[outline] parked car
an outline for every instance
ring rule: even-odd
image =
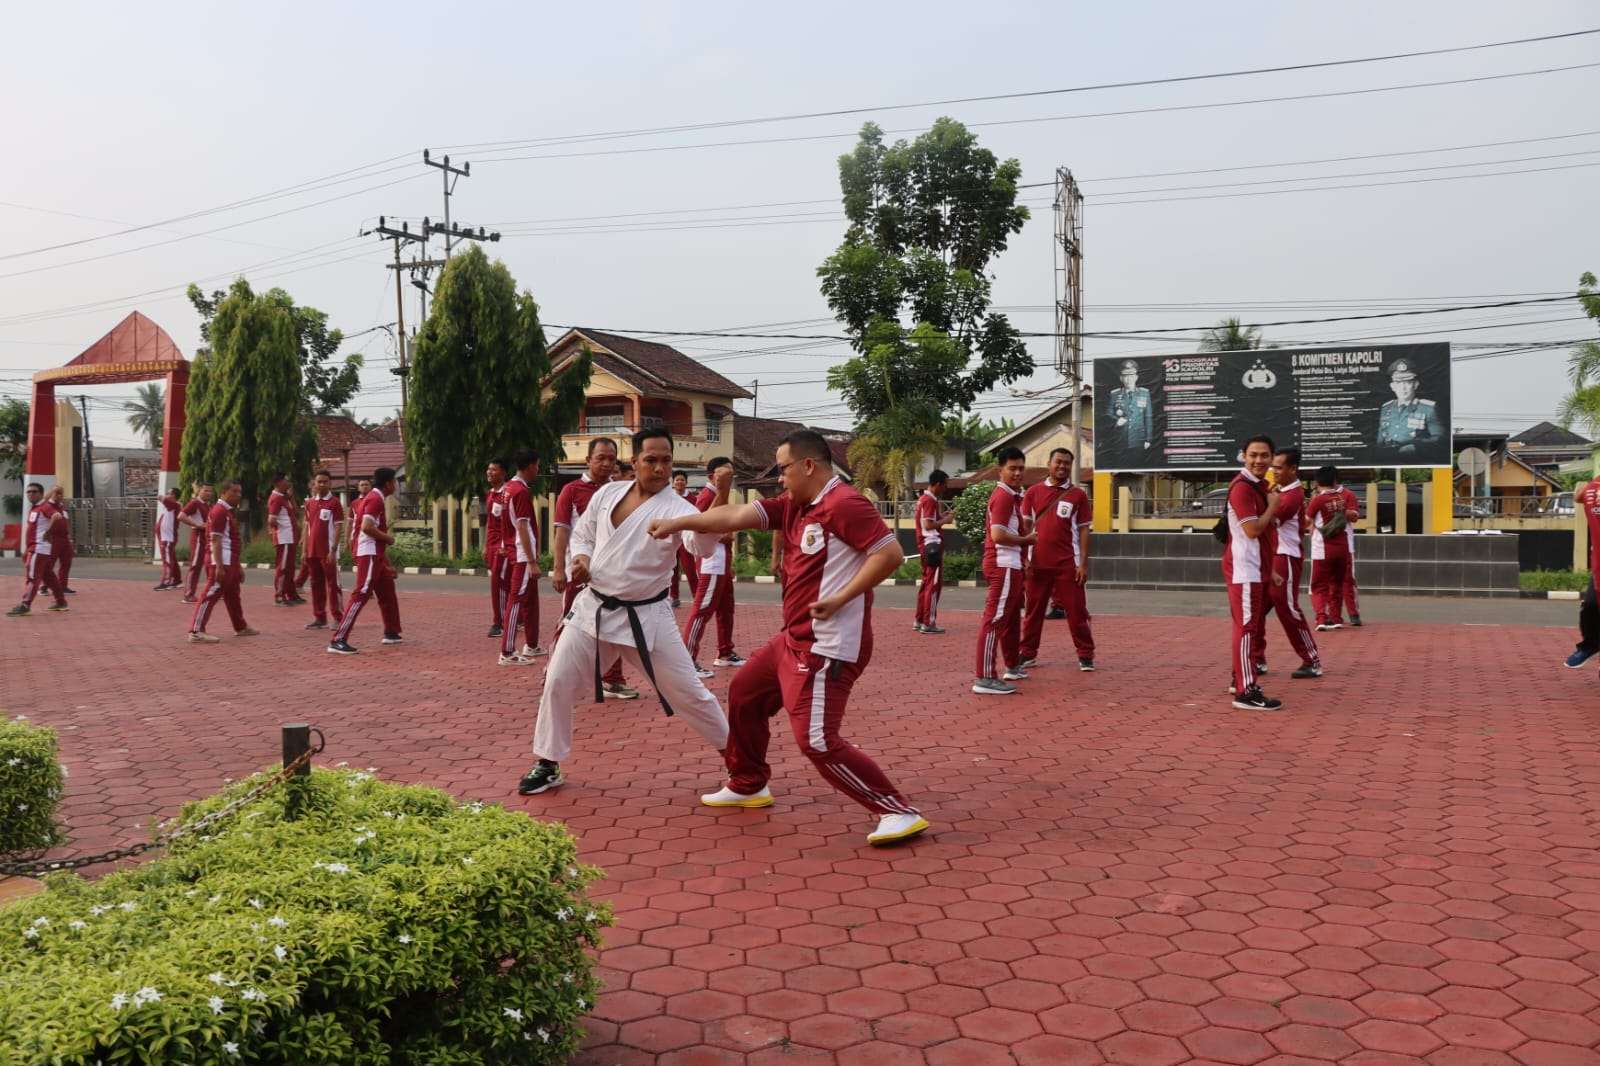
[[[1548,517],[1572,517],[1576,516],[1575,494],[1571,492],[1561,492],[1540,500],[1534,508],[1529,509],[1527,513]]]

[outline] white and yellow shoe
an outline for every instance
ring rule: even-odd
[[[881,816],[877,829],[867,836],[868,843],[875,846],[887,844],[906,839],[921,833],[930,827],[930,823],[919,814],[888,813]]]
[[[726,786],[717,792],[700,796],[703,805],[715,807],[760,808],[772,805],[774,800],[769,787],[763,787],[760,791],[750,794],[741,794]]]

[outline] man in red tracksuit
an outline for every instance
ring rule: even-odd
[[[503,636],[504,603],[507,575],[505,571],[509,563],[507,531],[507,500],[504,487],[508,474],[508,460],[494,459],[487,464],[485,477],[489,487],[484,496],[483,526],[484,534],[484,561],[488,571],[492,614],[492,623],[487,635],[492,638]]]
[[[552,520],[552,587],[562,595],[562,622],[558,627],[552,646],[557,643],[576,598],[586,584],[573,581],[568,550],[574,525],[587,509],[595,494],[616,476],[618,450],[615,441],[606,437],[595,437],[589,442],[586,460],[586,469],[580,478],[565,485],[558,495]],[[603,694],[605,698],[629,700],[638,698],[639,690],[625,683],[620,656],[603,677]]]
[[[210,538],[206,528],[214,499],[212,486],[198,483],[192,486],[192,494],[190,499],[179,512],[178,522],[189,527],[189,563],[185,595],[182,602],[192,604],[196,602],[201,587],[199,579],[202,573],[210,574]]]
[[[372,481],[373,487],[357,506],[354,517],[356,574],[355,586],[339,626],[327,649],[329,653],[347,655],[357,654],[357,649],[349,644],[348,638],[363,607],[374,595],[378,600],[383,622],[383,645],[396,645],[403,642],[400,613],[395,588],[395,572],[387,557],[387,548],[395,540],[388,530],[386,501],[397,489],[396,470],[384,466],[375,472]]]
[[[691,592],[698,581],[697,573],[693,563],[693,556],[680,547],[678,550],[677,563],[674,568],[671,589],[670,602],[675,609],[681,606],[680,589],[682,577],[687,574]],[[679,471],[674,473],[671,482],[673,489],[681,498],[689,499],[689,494],[687,486],[688,477],[686,473]]]
[[[291,487],[287,474],[280,472],[275,474],[267,505],[268,528],[272,531],[275,548],[275,569],[274,592],[275,603],[282,606],[291,606],[305,602],[299,597],[295,584],[298,544],[299,523],[298,506],[291,493]]]
[[[154,591],[162,591],[180,587],[181,579],[175,553],[179,509],[176,498],[176,488],[171,488],[158,498],[153,530],[156,543],[156,553],[161,565],[161,577]]]
[[[338,575],[338,557],[342,538],[343,508],[338,498],[332,491],[332,476],[328,470],[319,470],[314,478],[312,494],[306,499],[304,506],[305,520],[304,540],[307,572],[312,591],[313,621],[305,629],[322,629],[327,627],[330,607],[334,618],[342,618],[344,605]]]
[[[30,483],[25,490],[30,508],[26,518],[26,531],[24,539],[24,563],[25,581],[23,597],[19,604],[7,612],[8,617],[25,617],[30,613],[31,605],[41,585],[52,594],[53,602],[50,611],[65,611],[69,609],[54,571],[53,544],[49,533],[53,526],[66,523],[65,515],[47,498],[40,483]]]
[[[1337,630],[1342,627],[1342,607],[1345,601],[1345,586],[1349,576],[1354,535],[1353,519],[1348,508],[1350,495],[1338,486],[1337,469],[1324,465],[1316,474],[1318,490],[1307,506],[1307,520],[1311,530],[1311,594],[1317,631]]]
[[[1580,596],[1579,619],[1579,641],[1574,650],[1564,662],[1567,667],[1576,669],[1600,652],[1600,597],[1597,593],[1597,584],[1600,580],[1600,475],[1575,493],[1575,503],[1586,522],[1589,541],[1588,562],[1591,576],[1587,587]]]
[[[713,677],[715,672],[699,665],[699,652],[706,625],[714,618],[716,623],[718,650],[712,666],[740,668],[747,661],[734,650],[734,620],[735,606],[730,538],[718,554],[698,561],[698,579],[690,615],[684,626],[683,637],[700,678]],[[694,505],[701,511],[706,511],[719,501],[727,501],[732,488],[734,469],[730,458],[719,456],[709,461],[707,467],[708,483],[698,495]]]
[[[50,524],[49,533],[54,559],[54,574],[63,594],[75,594],[76,590],[70,587],[69,577],[72,562],[75,556],[73,544],[70,518],[64,488],[58,484],[49,490],[46,497],[62,515],[63,520]]]
[[[914,514],[916,543],[922,566],[914,620],[914,631],[927,634],[941,634],[946,631],[937,625],[937,610],[943,584],[943,559],[942,526],[949,521],[950,513],[942,506],[940,495],[948,486],[948,475],[942,470],[936,469],[930,473],[928,486],[918,498]]]
[[[1050,453],[1047,479],[1025,490],[1022,507],[1025,524],[1039,535],[1025,569],[1025,608],[1019,652],[1021,669],[1033,665],[1038,654],[1048,602],[1053,602],[1065,611],[1080,671],[1093,671],[1095,650],[1086,598],[1092,509],[1086,491],[1071,482],[1072,453],[1060,447]]]
[[[539,456],[533,449],[523,449],[515,454],[511,461],[517,472],[502,488],[506,504],[506,548],[505,618],[498,664],[502,666],[528,666],[547,653],[538,642],[539,621],[538,582],[540,576],[537,532],[534,527],[534,512],[531,485],[539,474]],[[520,650],[517,642],[519,628],[525,634]]]
[[[1258,619],[1265,609],[1264,579],[1270,572],[1270,564],[1264,564],[1279,501],[1277,491],[1267,492],[1264,479],[1276,450],[1270,438],[1257,435],[1246,442],[1243,451],[1243,468],[1231,483],[1224,510],[1228,537],[1222,559],[1222,568],[1227,588],[1232,628],[1229,656],[1231,662],[1233,707],[1244,710],[1276,710],[1282,707],[1281,701],[1267,697],[1258,686],[1255,673],[1256,662],[1254,644]]]
[[[1292,647],[1301,660],[1301,666],[1290,676],[1300,679],[1321,677],[1322,667],[1317,647],[1299,604],[1302,557],[1302,517],[1306,509],[1305,491],[1299,477],[1300,449],[1291,447],[1277,450],[1271,466],[1279,499],[1273,515],[1275,526],[1270,535],[1271,545],[1264,547],[1271,568],[1264,585],[1268,609],[1260,614],[1253,649],[1256,659],[1256,673],[1264,673],[1266,668],[1266,621],[1268,613],[1276,613]]]
[[[1037,534],[1022,532],[1022,486],[1026,467],[1024,453],[1012,445],[1001,450],[996,456],[1001,478],[991,494],[987,510],[983,570],[989,588],[977,638],[975,678],[971,689],[977,694],[1013,694],[1018,690],[1011,682],[1028,677],[1020,664],[1020,620],[1023,597],[1022,579],[1023,551],[1037,541]],[[1004,677],[999,675],[999,662],[1005,663]]]
[[[237,636],[244,637],[259,635],[245,620],[240,593],[243,580],[241,545],[236,509],[242,496],[242,488],[238,481],[227,481],[222,484],[220,498],[210,510],[207,527],[212,562],[210,578],[192,616],[188,640],[192,644],[209,644],[218,642],[218,638],[205,631],[213,608],[219,600],[224,604]]]
[[[1344,496],[1349,525],[1347,541],[1349,556],[1343,591],[1344,606],[1349,616],[1349,625],[1359,628],[1363,626],[1359,606],[1359,593],[1356,576],[1356,534],[1355,525],[1362,517],[1362,504],[1356,493],[1341,484],[1337,484],[1336,488]]]

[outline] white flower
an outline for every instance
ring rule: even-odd
[[[222,973],[218,972],[214,972],[209,974],[207,979],[212,983],[218,986],[222,986],[226,983],[226,979]]]
[[[133,901],[126,901],[119,904],[118,907],[125,912],[134,912],[137,908],[137,903]]]
[[[328,863],[318,862],[314,864],[314,868],[320,868],[335,874],[344,874],[349,872],[349,866],[341,862],[336,862]]]
[[[580,999],[576,1002],[581,1011],[588,1009],[589,1005],[585,1000]]]
[[[26,939],[32,940],[37,938],[39,934],[37,928],[29,927],[23,931],[23,937]]]
[[[585,920],[591,923],[597,921],[599,916],[595,911],[589,910],[585,916]]]
[[[342,768],[348,766],[349,764],[347,760],[341,760],[335,764],[335,768]]]
[[[81,920],[74,920],[69,923],[69,927],[75,930],[81,930],[87,928],[87,923]]]
[[[48,918],[43,916],[38,917],[31,923],[33,927],[42,927],[50,925]]]
[[[119,1011],[125,1007],[128,1003],[128,997],[124,994],[120,992],[114,994],[110,1002],[110,1006],[113,1011]]]
[[[224,1051],[231,1056],[235,1057],[239,1057],[239,1046],[236,1042],[228,1041],[223,1044]]]
[[[95,905],[90,908],[89,913],[93,916],[97,917],[112,909],[109,905]]]
[[[287,958],[287,950],[283,945],[279,944],[274,946],[273,953],[280,962]]]
[[[252,1032],[259,1035],[265,1032],[266,1025],[263,1019],[254,1019],[251,1024]]]
[[[218,1015],[222,1014],[224,1007],[224,1000],[220,997],[214,995],[208,998],[207,1002],[214,1015]]]
[[[141,1006],[147,1003],[161,1001],[162,995],[156,988],[149,986],[141,987],[133,996],[132,1001],[134,1006]]]
[[[248,987],[241,994],[241,998],[249,1002],[260,1001],[265,1001],[267,997],[257,989],[253,987]]]
[[[208,905],[214,905],[222,898],[220,894],[213,894],[207,901]]]
[[[524,1020],[524,1016],[522,1010],[518,1008],[508,1007],[503,1008],[503,1014],[517,1022],[520,1023]]]
[[[19,802],[16,806],[17,812],[26,812],[28,809],[28,804],[23,802]]]
[[[19,757],[13,757],[7,760],[8,767],[14,767],[20,765],[23,760]]]
[[[19,714],[15,716],[14,720],[19,721],[24,721],[28,720],[26,715]]]
[[[470,856],[464,856],[461,861],[463,865],[469,866],[474,864],[475,860]]]
[[[397,939],[400,944],[405,945],[411,944],[413,942],[413,938],[407,934],[400,934]]]
[[[575,978],[572,972],[568,971],[563,974],[563,978],[564,983],[573,983]]]
[[[252,897],[247,900],[248,905],[256,909],[263,909],[263,903],[257,898]]]
[[[280,916],[276,915],[268,920],[266,924],[279,928],[287,927],[287,921]]]
[[[541,1026],[537,1031],[537,1032],[543,1042],[548,1043],[550,1036],[549,1032]]]
[[[566,870],[566,875],[570,878],[577,878],[581,872],[574,866],[569,866]]]

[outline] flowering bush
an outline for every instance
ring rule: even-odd
[[[0,722],[0,854],[48,849],[60,840],[54,819],[65,775],[57,760],[57,740],[54,730],[29,725],[23,719]]]
[[[574,839],[560,826],[478,803],[459,805],[439,790],[382,783],[367,773],[321,770],[251,803],[214,833],[177,839],[165,857],[92,883],[67,874],[51,877],[48,892],[0,910],[0,1063],[283,1063],[427,1064],[556,1063],[572,1055],[580,1037],[578,1021],[599,991],[586,952],[610,917],[607,907],[587,901],[584,888],[600,873],[577,863]],[[223,806],[258,779],[186,807],[179,820],[188,824]],[[293,796],[302,815],[291,822],[284,808]]]

